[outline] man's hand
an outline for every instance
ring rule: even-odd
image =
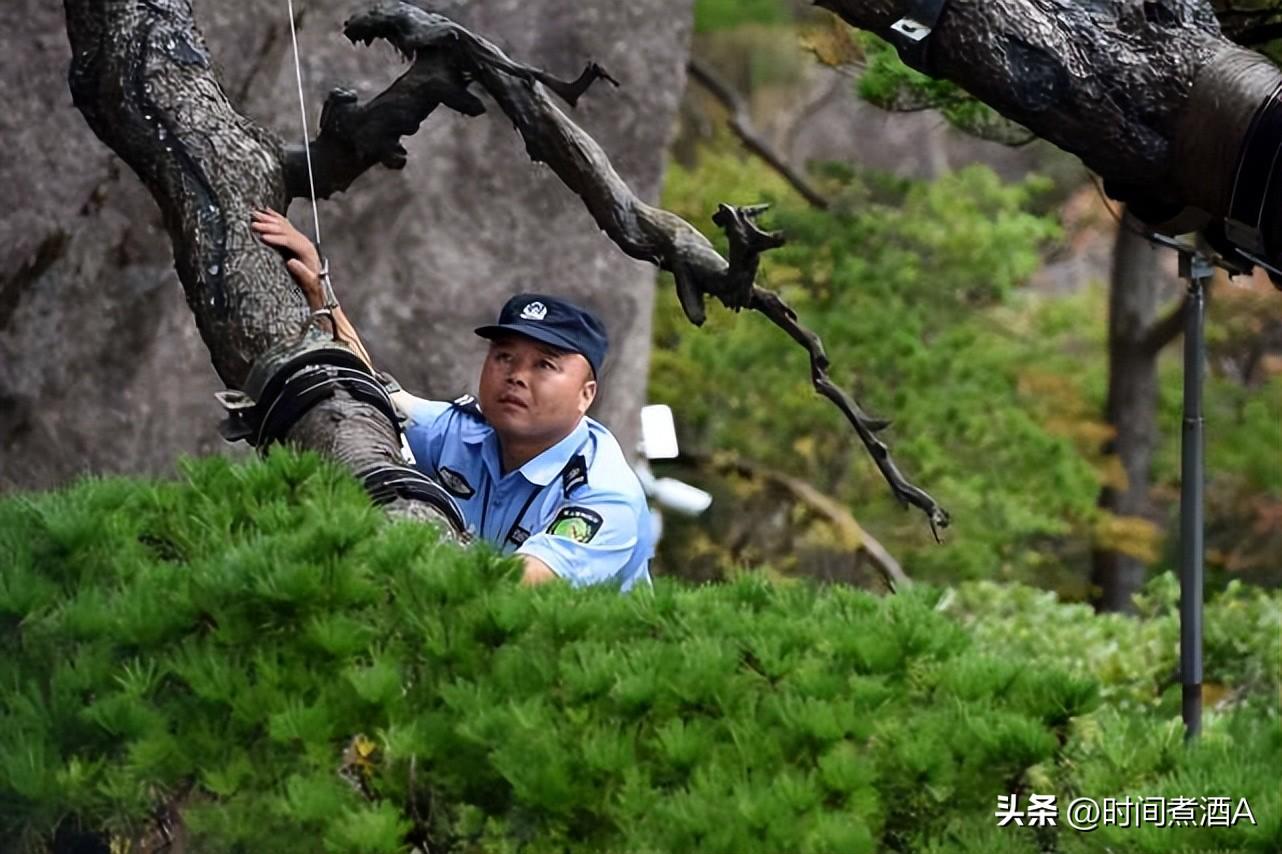
[[[316,312],[324,308],[333,309],[330,317],[336,340],[342,341],[373,369],[372,361],[354,328],[336,303],[327,306],[325,289],[321,279],[321,261],[315,246],[281,214],[269,208],[253,211],[251,228],[265,244],[282,251],[286,258],[286,268],[302,291],[311,310]]]
[[[281,250],[287,255],[286,268],[304,293],[310,307],[314,310],[324,306],[325,297],[320,279],[321,262],[317,250],[310,240],[293,226],[283,215],[269,208],[253,211],[251,229],[268,245]]]

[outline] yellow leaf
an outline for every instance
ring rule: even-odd
[[[1123,516],[1103,512],[1095,524],[1092,538],[1096,548],[1104,550],[1115,551],[1147,563],[1155,562],[1160,555],[1161,529],[1148,519],[1135,516]]]
[[[816,438],[812,435],[803,435],[794,440],[792,444],[793,451],[799,456],[808,461],[814,461],[817,448],[816,445]]]
[[[1094,467],[1100,485],[1112,488],[1123,493],[1129,486],[1129,478],[1119,456],[1115,454],[1110,454],[1102,458]]]
[[[798,40],[803,49],[811,52],[821,64],[831,67],[847,66],[862,63],[865,57],[862,49],[853,39],[850,28],[836,16],[826,16],[825,22],[803,30]]]
[[[361,780],[368,780],[373,773],[377,760],[378,744],[361,733],[357,733],[351,739],[343,752],[340,772],[350,777],[354,775]]]

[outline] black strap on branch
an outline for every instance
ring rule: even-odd
[[[303,367],[288,378],[275,398],[262,414],[253,445],[261,449],[283,439],[296,422],[317,404],[331,397],[341,388],[357,400],[377,407],[394,425],[398,424],[398,416],[383,386],[367,372],[358,371],[348,367],[322,364]]]
[[[381,505],[391,503],[397,499],[416,500],[427,504],[442,514],[459,533],[466,529],[466,522],[454,498],[441,486],[419,471],[407,466],[391,464],[377,464],[358,472],[357,476],[374,502]]]
[[[1276,276],[1278,270],[1258,256],[1277,258],[1282,247],[1268,245],[1265,235],[1273,231],[1269,226],[1282,202],[1282,178],[1279,174],[1279,158],[1282,154],[1282,83],[1279,83],[1261,104],[1253,117],[1239,153],[1228,213],[1224,226],[1226,238],[1248,258]]]
[[[399,429],[399,418],[387,392],[363,361],[348,348],[328,342],[318,343],[305,341],[287,343],[286,348],[296,348],[294,352],[269,353],[255,361],[245,385],[245,391],[229,390],[215,394],[229,414],[219,430],[228,442],[244,440],[261,450],[282,439],[297,421],[319,402],[332,396],[341,387],[357,399],[375,406]]]
[[[255,362],[246,383],[246,391],[227,390],[216,395],[229,414],[219,429],[226,441],[244,440],[264,453],[273,444],[282,441],[296,423],[312,409],[341,390],[355,400],[377,408],[402,438],[401,419],[385,385],[358,356],[344,346],[305,340],[286,343],[284,352],[269,353]],[[446,491],[427,476],[409,466],[392,463],[379,463],[356,473],[367,492],[377,504],[387,504],[399,499],[422,501],[435,509],[461,534],[467,525],[456,503]]]
[[[889,40],[896,48],[902,61],[911,68],[932,76],[934,72],[928,56],[929,41],[943,12],[947,0],[907,0],[903,16],[892,25],[887,34]]]

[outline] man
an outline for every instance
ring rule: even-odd
[[[576,586],[609,582],[624,591],[649,582],[648,561],[652,547],[648,509],[643,490],[612,434],[585,414],[597,395],[599,374],[608,346],[605,328],[595,315],[560,297],[524,293],[506,301],[496,323],[475,330],[491,342],[481,372],[477,399],[465,396],[453,402],[430,401],[399,392],[392,397],[409,419],[406,437],[417,467],[454,495],[472,532],[507,553],[516,552],[524,562],[523,583],[536,584],[561,578]],[[276,211],[255,212],[252,226],[264,242],[292,255],[286,266],[314,310],[324,307],[319,258],[312,243]],[[340,307],[332,311],[338,335],[373,367],[366,350]]]

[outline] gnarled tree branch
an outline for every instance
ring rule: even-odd
[[[1164,0],[1136,3],[1125,0],[1047,5],[1039,0],[949,1],[930,36],[929,55],[935,75],[953,82],[1006,116],[1077,156],[1105,178],[1110,194],[1128,203],[1133,214],[1171,234],[1217,226],[1227,216],[1239,153],[1257,110],[1282,80],[1282,73],[1260,54],[1240,48],[1223,36],[1211,6],[1203,0]],[[896,0],[817,0],[848,23],[885,36],[905,8]],[[1262,224],[1265,261],[1282,264],[1282,212],[1269,205]]]
[[[714,296],[730,309],[755,308],[802,345],[810,355],[812,380],[817,391],[833,402],[853,426],[898,500],[924,510],[934,531],[948,524],[948,515],[934,499],[907,480],[889,457],[889,450],[874,434],[889,423],[869,416],[827,377],[828,360],[818,336],[804,327],[778,295],[754,284],[761,253],[782,244],[783,236],[758,229],[753,221],[765,207],[736,208],[722,204],[713,221],[727,233],[730,257],[724,258],[698,230],[677,215],[642,202],[619,176],[600,146],[553,103],[537,83],[545,84],[571,102],[596,78],[607,75],[593,64],[572,84],[512,61],[496,47],[443,17],[397,0],[389,0],[348,21],[347,32],[364,41],[382,37],[417,63],[453,62],[461,79],[473,79],[486,89],[517,128],[533,161],[546,163],[584,203],[598,225],[628,256],[653,263],[673,274],[681,304],[689,320],[699,326],[705,321],[705,296]]]
[[[810,358],[812,383],[819,393],[834,403],[850,422],[899,501],[917,506],[927,514],[934,534],[938,540],[938,527],[948,526],[948,515],[928,494],[909,483],[890,458],[888,449],[874,434],[889,424],[863,412],[856,402],[830,381],[827,371],[829,363],[821,340],[811,331],[800,325],[794,312],[774,292],[754,287],[750,306],[764,314],[806,350]],[[716,96],[732,110],[735,129],[750,149],[783,175],[813,205],[821,209],[827,209],[827,200],[807,184],[763,141],[756,137],[746,117],[746,108],[734,92],[701,63],[692,59],[688,65],[692,74],[711,88]],[[762,208],[736,209],[723,206],[713,220],[729,232],[731,252],[731,267],[735,267],[735,251],[749,240],[751,232],[761,234],[750,221]],[[744,137],[745,132],[750,133],[755,143]]]

